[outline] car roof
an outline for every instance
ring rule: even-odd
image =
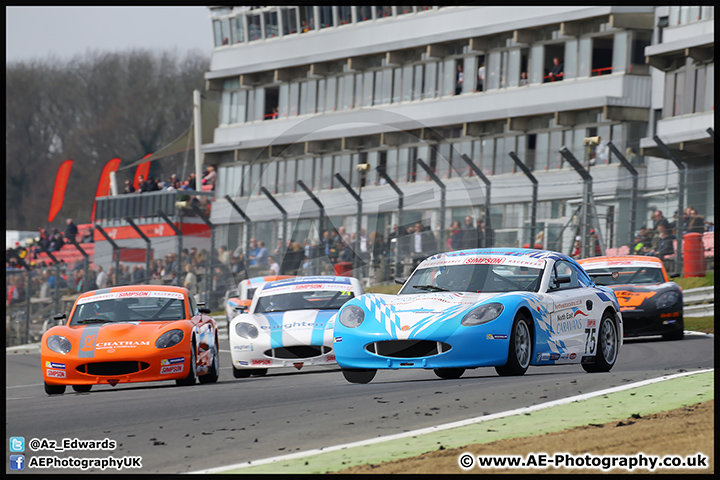
[[[242,280],[241,283],[252,284],[257,284],[265,282],[278,280],[290,278],[294,278],[294,275],[273,275],[271,276],[257,276]]]
[[[590,265],[594,263],[621,262],[627,263],[631,265],[644,263],[645,264],[650,263],[657,264],[658,267],[663,265],[662,261],[658,258],[653,256],[600,256],[598,257],[591,257],[577,260],[582,265],[586,264]]]
[[[110,293],[127,292],[149,291],[181,293],[187,296],[188,292],[186,288],[182,287],[165,285],[136,285],[132,286],[119,286],[89,291],[81,294],[77,299]]]

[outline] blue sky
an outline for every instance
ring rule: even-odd
[[[89,50],[98,51],[121,51],[133,48],[143,48],[161,51],[171,51],[175,49],[182,55],[189,50],[198,49],[209,56],[212,48],[212,30],[208,7],[83,7],[26,7],[15,6],[6,8],[6,62],[40,60],[52,57],[67,60],[78,54],[83,54]]]

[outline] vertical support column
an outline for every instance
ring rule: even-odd
[[[359,271],[360,263],[362,260],[360,256],[360,242],[362,218],[362,199],[339,173],[335,173],[335,177],[348,191],[355,199],[357,203],[356,235],[355,248],[354,265],[353,265],[355,276],[359,276]]]
[[[514,152],[510,152],[509,155],[521,171],[526,175],[533,185],[531,211],[531,224],[529,237],[529,242],[530,248],[534,248],[536,233],[537,210],[538,196],[538,182],[527,166],[517,156]]]
[[[178,238],[178,256],[177,277],[178,287],[181,281],[182,275],[182,241],[183,237],[182,233],[175,225],[170,219],[164,211],[158,209],[157,213],[171,228],[174,232]],[[212,257],[213,252],[211,251],[209,256]]]
[[[682,254],[683,246],[683,219],[684,201],[687,177],[687,168],[670,150],[661,140],[657,135],[653,135],[653,139],[658,146],[675,165],[679,171],[678,194],[678,211],[677,230],[676,237],[677,241],[676,258],[676,272],[682,274],[683,270],[683,258]]]
[[[618,158],[621,163],[631,174],[633,183],[631,195],[630,229],[629,240],[629,246],[632,247],[634,242],[634,233],[636,230],[637,218],[636,220],[637,208],[638,184],[638,172],[634,167],[617,148],[612,142],[608,142],[607,145],[611,152]]]
[[[398,195],[398,229],[396,233],[395,244],[395,259],[396,263],[395,270],[395,277],[398,277],[402,267],[399,251],[400,237],[400,229],[402,225],[404,205],[404,193],[389,176],[384,168],[378,166],[376,169],[378,173],[393,189]]]
[[[115,280],[114,284],[115,286],[119,285],[120,281],[120,268],[119,261],[120,257],[119,252],[120,252],[120,248],[108,234],[104,230],[99,224],[96,224],[95,227],[108,242],[111,246],[113,250],[113,258],[115,269]]]
[[[445,245],[445,237],[446,233],[445,229],[446,199],[446,186],[429,167],[423,160],[418,158],[416,161],[426,172],[431,178],[441,189],[440,210],[440,236],[441,242],[438,246],[438,251],[441,251],[443,246]]]
[[[478,177],[485,183],[486,187],[485,214],[485,226],[487,230],[491,229],[490,207],[491,203],[491,182],[466,154],[462,154],[461,158],[463,159]],[[482,248],[483,247],[487,246],[482,244]],[[487,245],[489,247],[494,245]],[[483,241],[487,241],[486,239]]]
[[[325,212],[324,205],[320,201],[312,192],[303,181],[299,179],[297,183],[303,190],[319,208],[318,230],[319,238],[319,243],[321,244],[323,239]]]
[[[559,152],[578,173],[583,180],[583,198],[581,218],[581,258],[586,258],[591,255],[589,254],[590,247],[590,225],[591,221],[589,217],[591,210],[592,186],[593,177],[589,173],[564,145]]]
[[[146,243],[146,281],[149,281],[151,268],[150,266],[151,248],[151,241],[133,221],[130,217],[125,217],[125,221],[131,226]]]

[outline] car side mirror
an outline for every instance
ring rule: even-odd
[[[64,313],[58,313],[53,316],[53,319],[57,321],[62,320],[67,318],[67,315]]]
[[[404,285],[404,284],[407,280],[407,278],[397,278],[398,277],[394,278],[394,280],[395,283],[400,285]]]
[[[571,282],[571,277],[569,276],[559,276],[554,279],[554,281],[555,285],[566,284],[572,283]]]
[[[681,274],[679,273],[674,273],[669,276],[671,278],[677,278],[681,277]]]
[[[241,312],[245,312],[247,311],[249,307],[245,305],[236,305],[234,308],[235,311]]]
[[[198,309],[199,313],[204,314],[209,314],[211,313],[211,309],[206,307],[198,307]]]

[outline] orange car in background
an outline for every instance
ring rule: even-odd
[[[107,288],[83,293],[75,302],[65,324],[53,327],[43,334],[41,341],[41,360],[46,394],[63,394],[68,384],[77,392],[89,392],[93,385],[175,380],[179,386],[192,385],[199,379],[200,383],[212,383],[217,381],[219,374],[219,349],[216,323],[202,303],[198,305],[186,288],[167,286],[145,285]],[[54,317],[58,320],[67,318],[63,313]]]
[[[225,309],[227,324],[229,329],[230,322],[239,314],[237,307],[244,307],[249,308],[256,290],[267,282],[285,279],[295,277],[292,275],[273,275],[269,276],[261,276],[253,277],[240,281],[236,290],[227,290],[225,297]]]
[[[637,256],[593,257],[578,260],[578,262],[593,279],[596,284],[611,287],[616,295],[622,314],[624,325],[624,337],[660,335],[667,340],[679,340],[684,338],[683,298],[681,286],[669,279],[680,276],[675,274],[669,276],[661,260],[655,257],[636,255]]]

